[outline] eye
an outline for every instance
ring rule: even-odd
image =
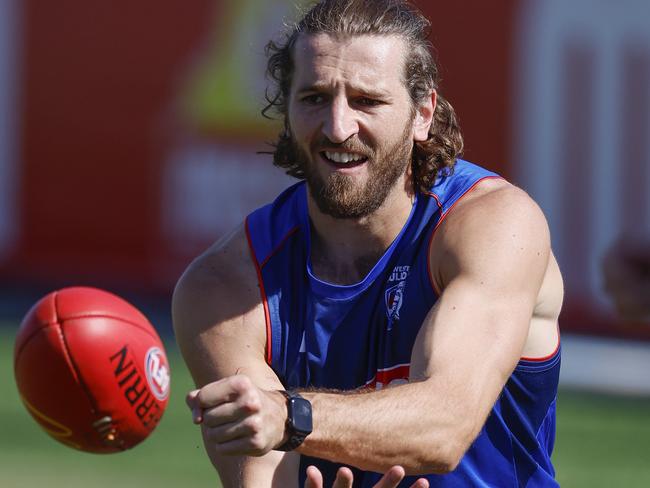
[[[321,104],[325,101],[325,97],[323,95],[319,94],[311,94],[303,97],[302,97],[301,101],[306,104],[311,105],[317,105]]]
[[[380,100],[376,99],[367,97],[361,97],[356,100],[356,101],[359,105],[367,107],[373,107],[378,106],[383,104],[384,103]]]

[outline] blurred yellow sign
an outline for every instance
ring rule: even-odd
[[[183,114],[190,124],[201,132],[218,135],[257,135],[266,136],[277,133],[278,125],[261,118],[260,112],[265,104],[264,94],[267,83],[265,76],[266,58],[264,52],[265,45],[271,39],[276,39],[284,24],[290,22],[296,15],[295,1],[287,0],[226,0],[220,5],[215,25],[197,63],[191,71],[182,98]]]

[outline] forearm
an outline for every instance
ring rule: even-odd
[[[441,390],[432,385],[433,379],[398,386],[377,391],[346,394],[307,392],[300,393],[312,402],[314,430],[299,449],[299,453],[352,465],[365,470],[383,472],[395,465],[402,465],[409,474],[422,474],[436,472],[447,472],[453,469],[469,444],[473,440],[475,419],[460,414],[459,403],[453,394],[444,396],[433,393]]]
[[[297,454],[272,451],[261,457],[219,455],[210,448],[210,444],[206,442],[206,449],[213,465],[217,469],[222,488],[285,488],[298,487],[298,469],[299,459]]]

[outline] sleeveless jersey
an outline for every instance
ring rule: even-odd
[[[408,381],[411,352],[418,332],[426,316],[438,297],[428,272],[428,252],[435,230],[459,200],[484,179],[499,176],[466,161],[458,160],[453,173],[440,176],[429,192],[417,194],[408,220],[394,241],[364,279],[354,285],[342,286],[320,281],[312,272],[310,262],[310,226],[305,182],[301,182],[285,190],[274,202],[251,213],[246,220],[246,230],[253,260],[257,270],[266,319],[267,337],[267,361],[286,388],[311,387],[344,390],[366,387],[379,388]],[[482,430],[455,470],[448,475],[428,475],[431,487],[557,487],[550,458],[555,436],[555,408],[560,362],[559,345],[558,350],[548,358],[520,360],[493,408]],[[306,466],[314,463],[323,473],[326,486],[331,486],[339,465],[327,461],[301,456],[300,487],[304,484]],[[356,487],[372,487],[382,475],[353,469]],[[407,487],[418,478],[409,477],[399,485]]]

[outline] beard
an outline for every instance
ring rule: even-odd
[[[311,158],[292,139],[293,151],[297,163],[303,171],[311,195],[321,212],[338,219],[356,219],[372,214],[382,205],[400,177],[404,174],[412,159],[413,143],[409,136],[411,132],[412,124],[407,124],[403,133],[393,145],[382,145],[374,150],[356,138],[341,144],[333,144],[327,140],[317,141],[314,147],[325,146],[343,151],[359,152],[367,157],[368,177],[364,183],[359,184],[354,177],[336,172],[322,177]]]

